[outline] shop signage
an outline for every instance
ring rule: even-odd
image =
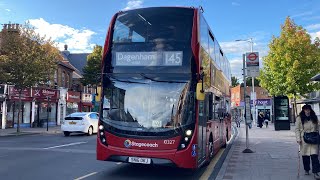
[[[80,92],[70,91],[68,91],[67,96],[67,102],[80,102]]]
[[[24,88],[26,89],[22,89],[21,94],[21,100],[24,101],[32,101],[31,92],[31,88]],[[9,98],[9,99],[14,100],[19,100],[19,90],[14,87],[15,86],[10,86],[9,89],[9,94],[8,92]]]
[[[82,96],[82,102],[86,102],[91,103],[92,101],[92,94],[87,93],[83,93]]]
[[[33,88],[32,91],[32,97],[36,98],[37,99],[46,99],[48,97],[51,99],[59,99],[59,90],[53,89],[47,89]]]
[[[254,102],[256,102],[256,106],[271,106],[271,99],[258,99]],[[251,101],[251,106],[252,104],[252,99]]]

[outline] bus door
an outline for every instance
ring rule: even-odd
[[[198,127],[198,165],[205,161],[206,157],[206,125],[208,117],[209,100],[209,96],[206,93],[205,100],[203,101],[199,101],[199,107],[198,120],[199,118]]]
[[[224,123],[225,114],[225,110],[224,101],[223,98],[220,102],[220,106],[221,108],[219,110],[219,138],[220,144],[221,146],[224,142],[224,131],[225,125],[224,127],[225,121]]]

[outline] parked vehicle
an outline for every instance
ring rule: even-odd
[[[94,133],[97,133],[98,129],[98,113],[94,112],[75,112],[65,117],[65,118],[61,125],[61,129],[63,132],[65,136],[69,136],[72,132],[78,133],[81,132],[85,133],[90,136],[91,135]]]

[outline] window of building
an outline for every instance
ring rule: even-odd
[[[64,72],[62,73],[61,84],[64,88],[65,86],[66,79],[65,79],[66,77],[66,73]]]
[[[68,88],[69,88],[70,80],[70,75],[68,73],[66,79],[66,83],[65,87]]]

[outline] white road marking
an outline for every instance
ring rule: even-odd
[[[97,174],[97,172],[93,172],[93,173],[88,174],[78,178],[74,179],[75,180],[80,180],[88,177],[93,175]]]
[[[62,147],[76,145],[86,143],[88,142],[77,142],[73,143],[67,144],[55,146],[44,148],[42,149],[50,149]]]
[[[117,162],[119,163],[115,163],[118,165],[122,164],[122,162]]]

